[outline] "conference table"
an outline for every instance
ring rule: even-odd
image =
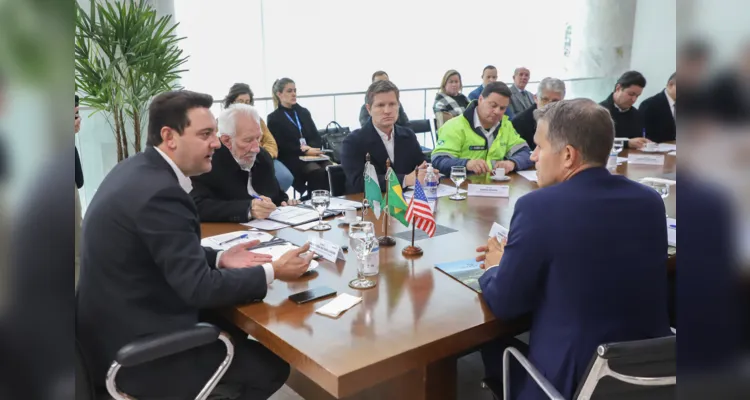
[[[350,289],[348,282],[356,277],[358,261],[354,251],[346,252],[345,259],[332,263],[321,260],[315,272],[292,282],[273,281],[264,301],[223,310],[225,317],[290,364],[293,371],[287,384],[305,399],[456,399],[457,358],[476,350],[493,338],[515,336],[529,329],[529,317],[507,322],[496,319],[485,305],[481,295],[435,268],[435,264],[474,258],[476,247],[487,242],[490,229],[494,221],[509,228],[515,202],[523,195],[538,188],[537,184],[513,172],[510,181],[499,183],[511,186],[509,198],[469,197],[462,202],[443,197],[438,200],[435,216],[437,223],[457,231],[415,242],[425,253],[417,258],[405,258],[401,253],[408,241],[396,237],[396,246],[379,248],[380,267],[376,287],[365,290]],[[314,312],[329,298],[301,305],[288,300],[289,295],[321,286],[362,297],[362,301],[335,319]],[[348,227],[330,219],[332,229],[324,232],[304,231],[288,228],[270,233],[299,245],[316,236],[340,245],[348,245]],[[663,165],[619,165],[616,172],[634,180],[649,177],[666,177],[673,180],[676,169],[676,157],[662,153],[666,159]],[[202,223],[202,237],[247,229],[242,225],[231,223]],[[665,203],[669,216],[676,218],[676,187],[672,186]],[[389,235],[411,230],[393,219],[389,226]],[[494,184],[488,174],[468,177],[470,183]],[[669,248],[668,268],[674,272],[676,248]],[[365,218],[374,222],[381,236],[383,224],[369,211]],[[363,195],[345,196],[351,200],[361,201]],[[624,150],[621,157],[641,152]]]

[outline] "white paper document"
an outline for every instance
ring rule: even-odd
[[[330,262],[335,263],[339,259],[344,259],[343,251],[342,251],[340,246],[334,243],[325,240],[318,237],[310,238],[310,250],[319,255]]]
[[[504,239],[502,238],[507,238],[509,232],[508,229],[499,224],[495,222],[492,227],[489,233],[489,238],[495,237],[499,240]]]
[[[294,249],[300,247],[290,243],[285,243],[280,245],[260,248],[252,250],[250,250],[254,253],[271,255],[273,262],[277,260],[287,252]],[[314,270],[318,265],[318,261],[312,260],[308,268],[308,271]]]
[[[238,244],[249,242],[255,240],[259,240],[262,242],[266,242],[274,238],[274,236],[264,232],[247,230],[245,231],[237,231],[209,237],[207,237],[201,240],[201,245],[203,246],[212,248],[216,250],[226,250]]]
[[[456,191],[456,187],[445,184],[439,184],[437,192],[437,197],[439,198],[454,195]],[[409,191],[403,193],[405,199],[409,199],[409,198],[413,197],[413,191]],[[459,189],[459,193],[464,194],[468,192],[463,189]]]
[[[677,157],[675,156],[677,156],[676,151],[677,150],[673,151],[672,151],[667,154],[668,155]]]
[[[537,182],[537,171],[535,170],[528,170],[524,171],[517,171],[517,173],[526,179],[533,182]]]
[[[295,229],[303,231],[306,231],[315,226],[319,224],[319,221],[317,220],[306,224],[293,226]]]
[[[282,206],[284,207],[279,207],[270,214],[268,218],[270,220],[294,226],[319,218],[318,212],[312,209],[294,206]]]
[[[362,301],[362,297],[357,297],[346,293],[342,293],[326,304],[316,310],[317,313],[331,317],[337,317],[345,311],[351,308]]]
[[[261,220],[254,220],[240,224],[242,225],[254,228],[261,230],[277,230],[285,228],[289,226],[289,225],[266,219]]]
[[[324,155],[319,155],[321,156],[300,156],[299,159],[306,162],[308,162],[329,161],[330,159],[329,157]]]
[[[617,161],[618,165],[628,161],[628,158],[624,157],[617,157]]]
[[[329,206],[328,206],[327,210],[337,211],[349,208],[353,208],[360,209],[362,208],[362,202],[353,201],[341,198],[331,197]],[[310,200],[303,202],[307,205],[311,205]]]
[[[509,185],[495,185],[473,184],[468,184],[468,196],[479,197],[509,197]]]
[[[672,218],[667,218],[668,241],[668,245],[676,247],[676,236],[677,232],[676,223],[676,219]]]
[[[629,165],[639,164],[646,165],[664,165],[665,156],[663,155],[634,154],[629,154],[628,161]]]
[[[677,145],[675,144],[659,143],[657,149],[661,152],[665,152],[676,151]]]

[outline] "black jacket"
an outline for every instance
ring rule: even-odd
[[[516,131],[527,143],[532,151],[534,150],[536,146],[533,140],[537,125],[533,112],[538,108],[536,103],[529,108],[516,115],[511,121]]]
[[[370,120],[360,129],[356,130],[346,137],[342,145],[342,164],[346,177],[346,187],[347,193],[360,193],[364,191],[364,167],[366,160],[366,154],[370,153],[370,161],[373,165],[378,175],[381,190],[386,191],[385,180],[387,153],[384,143]],[[392,167],[402,183],[404,176],[409,174],[425,161],[425,157],[422,151],[415,134],[411,129],[402,126],[394,125],[394,154],[395,160],[392,160]]]
[[[281,106],[267,116],[267,125],[278,145],[278,160],[290,169],[295,178],[302,175],[302,171],[305,162],[298,159],[303,154],[300,148],[300,132],[296,124],[296,119],[294,114],[295,110],[302,126],[302,133],[308,146],[316,148],[320,148],[322,143],[320,136],[309,111],[305,108],[296,104],[290,109]]]
[[[643,116],[645,130],[647,138],[657,143],[676,140],[676,125],[668,99],[664,91],[662,91],[657,94],[643,101],[640,106],[640,112]]]
[[[220,269],[216,267],[217,252],[201,246],[200,224],[196,207],[190,195],[183,190],[170,166],[153,147],[118,164],[104,179],[90,203],[83,223],[80,278],[78,288],[76,322],[77,337],[86,353],[91,357],[94,382],[104,382],[107,369],[122,346],[144,336],[188,328],[199,322],[199,309],[218,308],[250,303],[264,298],[267,290],[265,271],[262,267]],[[204,380],[206,376],[196,376],[196,367],[202,361],[173,358],[169,368],[154,369],[152,373],[158,376],[180,376],[185,380]]]
[[[198,209],[201,222],[247,222],[249,210],[253,199],[247,191],[248,172],[241,169],[233,157],[229,149],[223,146],[215,151],[212,161],[212,170],[208,173],[191,178],[193,185],[191,195]],[[267,151],[262,148],[251,170],[253,188],[258,194],[271,198],[276,205],[288,200],[288,196],[281,190],[276,178],[272,159]]]

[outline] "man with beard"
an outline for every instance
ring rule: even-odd
[[[261,131],[259,114],[253,106],[236,103],[223,110],[218,119],[218,129],[222,146],[214,154],[212,160],[212,169],[209,173],[192,177],[193,187],[191,194],[198,208],[201,222],[246,222],[253,219],[265,219],[279,206],[298,204],[296,200],[288,200],[288,196],[281,189],[275,177],[273,161],[269,153],[260,146]]]

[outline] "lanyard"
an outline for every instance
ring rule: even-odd
[[[294,111],[295,119],[296,119],[296,125],[295,123],[294,119],[293,121],[292,119],[288,113],[284,112],[285,115],[289,121],[297,126],[299,130],[301,138],[302,136],[303,138],[302,130],[302,126],[298,117],[298,115],[296,111]]]

